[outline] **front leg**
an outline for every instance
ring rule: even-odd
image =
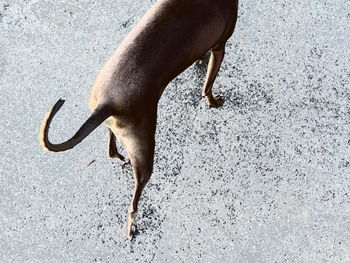
[[[206,99],[207,103],[209,107],[218,107],[222,105],[224,100],[221,96],[212,94],[212,87],[217,75],[224,57],[225,50],[224,45],[212,50],[211,52],[211,56],[209,61],[207,73],[205,83],[202,90],[202,94]]]

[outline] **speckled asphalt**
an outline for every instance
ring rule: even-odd
[[[0,262],[350,262],[350,37],[350,2],[346,0],[318,0],[300,1],[269,0],[263,1],[246,0],[240,2],[239,17],[235,33],[227,45],[225,60],[213,90],[227,99],[221,109],[208,109],[200,95],[200,90],[205,74],[205,65],[192,66],[169,85],[160,101],[154,174],[144,193],[138,218],[138,235],[133,242],[123,242],[122,231],[133,188],[131,166],[122,167],[119,161],[106,158],[107,138],[105,128],[101,126],[73,150],[58,154],[45,153],[39,146],[37,138],[41,119],[60,96],[66,99],[66,103],[53,122],[50,134],[54,142],[69,138],[89,115],[87,104],[90,87],[103,63],[153,1],[106,0],[98,1],[0,0],[0,130],[1,164],[0,211]]]

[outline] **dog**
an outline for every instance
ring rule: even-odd
[[[135,183],[135,187],[127,218],[127,238],[133,239],[135,228],[134,223],[141,194],[151,176],[153,168],[157,111],[158,102],[166,86],[172,80],[192,64],[203,57],[207,52],[211,51],[206,78],[202,90],[202,94],[210,108],[222,106],[223,100],[219,95],[212,95],[212,87],[224,57],[226,42],[233,33],[237,20],[238,0],[158,0],[145,14],[129,34],[125,38],[97,75],[90,94],[89,107],[92,113],[72,138],[62,143],[56,144],[51,143],[48,138],[49,127],[52,120],[65,101],[60,99],[47,114],[42,123],[39,136],[41,146],[47,151],[56,152],[65,151],[72,148],[79,143],[104,121],[108,127],[109,137],[108,156],[125,160],[116,147],[117,138],[125,149],[129,157],[132,166]]]

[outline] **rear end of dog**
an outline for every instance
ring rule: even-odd
[[[129,239],[134,236],[134,223],[141,194],[152,174],[153,166],[158,101],[168,83],[207,52],[212,51],[207,74],[202,93],[210,107],[220,106],[220,97],[211,94],[212,86],[218,72],[224,56],[225,43],[233,32],[237,18],[238,1],[220,0],[160,0],[148,11],[134,28],[125,38],[97,76],[91,91],[89,106],[92,113],[74,136],[65,142],[58,144],[51,143],[48,138],[49,126],[54,116],[63,104],[62,100],[58,101],[44,119],[40,132],[40,144],[48,151],[58,152],[70,149],[79,143],[104,121],[107,125],[109,132],[108,156],[123,158],[118,152],[115,144],[117,138],[124,147],[130,159],[135,180],[135,189],[128,212],[126,234]]]

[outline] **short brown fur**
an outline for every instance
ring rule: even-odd
[[[135,180],[135,189],[128,214],[127,227],[127,237],[132,238],[134,233],[133,226],[140,196],[152,173],[154,153],[157,110],[157,105],[161,95],[168,83],[211,49],[211,54],[206,79],[201,92],[210,107],[219,107],[223,101],[221,97],[212,95],[212,87],[224,56],[225,43],[232,34],[237,20],[238,0],[159,0],[143,17],[131,32],[125,38],[111,57],[105,64],[96,79],[91,92],[89,106],[92,114],[73,137],[68,141],[58,144],[52,144],[48,139],[49,126],[54,116],[63,104],[63,100],[58,101],[44,119],[40,131],[40,143],[45,150],[56,152],[68,150],[80,142],[104,121],[107,125],[109,132],[109,143],[108,156],[124,159],[118,152],[116,146],[116,138],[122,143],[130,159]]]

